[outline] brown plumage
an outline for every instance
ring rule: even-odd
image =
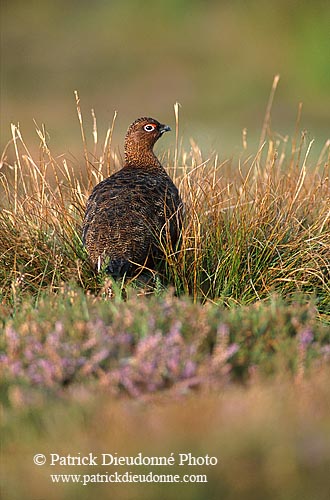
[[[125,140],[125,162],[123,168],[98,184],[93,190],[88,200],[83,226],[83,241],[93,265],[97,271],[105,263],[107,271],[115,278],[136,276],[141,270],[141,266],[153,269],[162,258],[161,241],[170,242],[174,248],[178,241],[180,231],[183,205],[178,190],[159,162],[153,151],[153,146],[163,133],[171,129],[152,118],[143,117],[136,120],[128,129]]]

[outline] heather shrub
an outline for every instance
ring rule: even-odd
[[[187,392],[194,388],[222,387],[233,381],[248,381],[253,374],[258,373],[262,376],[285,374],[290,378],[299,376],[316,363],[325,363],[329,356],[330,328],[317,321],[316,308],[310,304],[296,302],[288,305],[275,295],[268,303],[226,309],[217,305],[192,303],[191,299],[177,298],[171,294],[143,299],[134,290],[127,301],[106,301],[88,296],[76,286],[64,286],[58,295],[40,297],[37,310],[26,301],[14,318],[4,318],[1,330],[1,377],[5,400],[10,402],[14,386],[25,397],[32,387],[33,391],[64,395],[67,387],[71,389],[83,384],[87,387],[110,391],[114,395],[127,394],[135,397],[165,389]]]

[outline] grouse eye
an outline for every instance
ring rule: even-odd
[[[149,132],[153,131],[156,127],[156,125],[152,124],[148,124],[144,126],[144,130],[148,132]]]

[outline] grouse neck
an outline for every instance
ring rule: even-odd
[[[125,162],[124,166],[127,166],[141,168],[150,168],[161,167],[160,162],[149,145],[147,148],[145,144],[137,144],[136,142],[132,142],[128,140],[125,143]]]

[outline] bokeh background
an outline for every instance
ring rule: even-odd
[[[169,124],[174,125],[173,105],[177,100],[181,105],[181,132],[185,138],[193,137],[207,152],[214,149],[221,154],[233,154],[241,148],[242,129],[247,127],[249,144],[253,145],[259,135],[274,74],[281,74],[272,115],[272,129],[284,135],[293,133],[299,101],[304,102],[301,128],[306,128],[310,137],[316,139],[316,148],[321,147],[328,134],[330,101],[330,3],[325,0],[277,0],[273,2],[230,0],[226,1],[206,0],[69,0],[1,0],[1,147],[10,139],[10,122],[19,123],[24,137],[31,147],[38,144],[33,121],[46,125],[51,147],[58,154],[70,152],[81,156],[81,140],[75,107],[74,90],[79,91],[89,142],[92,128],[91,107],[96,111],[100,140],[117,109],[118,113],[114,141],[116,146],[122,143],[122,135],[131,121],[142,115],[150,115]],[[173,145],[174,137],[168,135],[161,148]]]

